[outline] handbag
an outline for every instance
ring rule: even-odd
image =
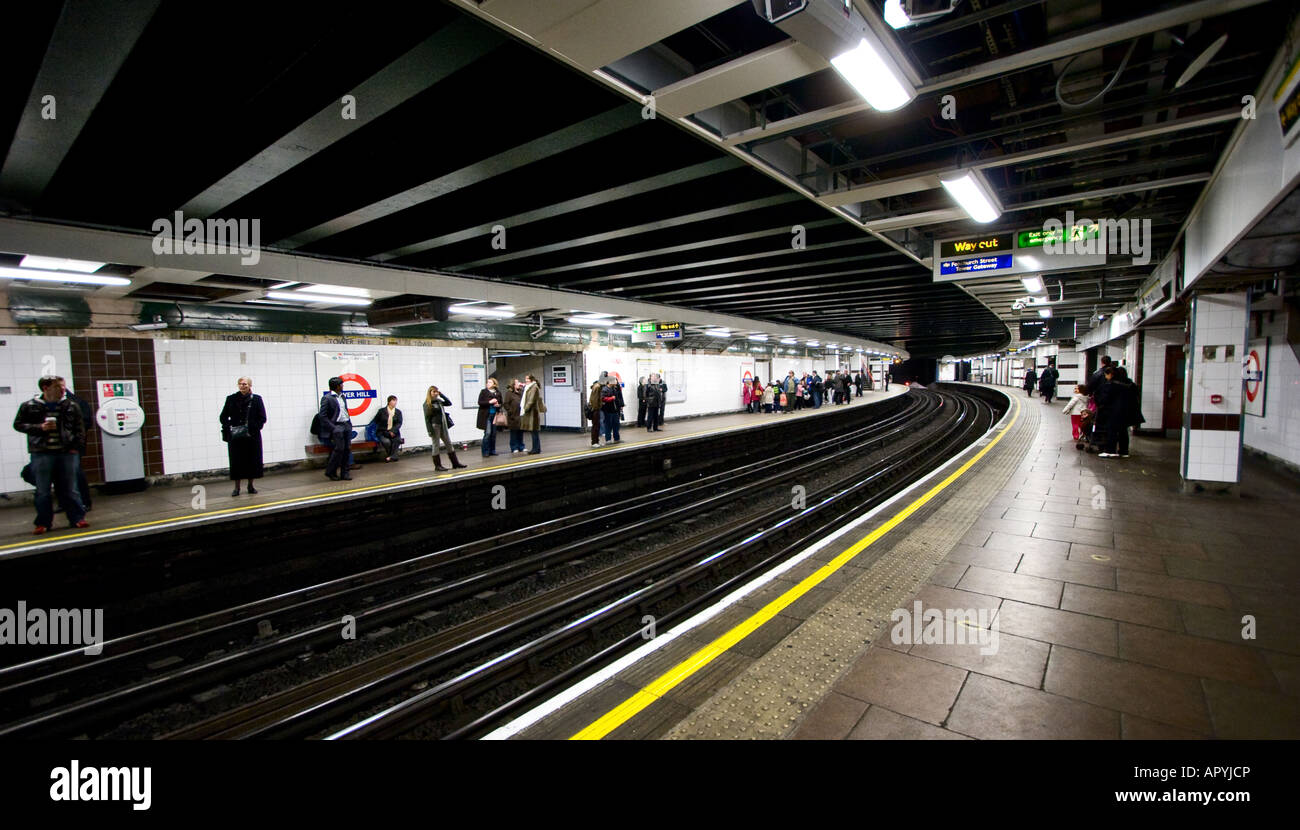
[[[507,416],[504,410],[499,410],[493,418],[493,424],[498,427],[504,427],[508,425],[508,421]]]
[[[788,399],[786,393],[783,392],[780,396],[780,404],[783,408],[788,405]]]
[[[250,439],[252,437],[248,426],[248,421],[251,414],[251,409],[252,403],[250,399],[246,413],[245,423],[241,425],[232,425],[230,428],[230,441],[241,441]]]

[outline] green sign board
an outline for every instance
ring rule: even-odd
[[[1038,229],[1019,232],[1017,240],[1017,248],[1041,247],[1050,240],[1057,243],[1061,242],[1065,234],[1064,229],[1052,232],[1048,232]],[[1093,223],[1084,225],[1075,225],[1070,229],[1069,240],[1074,241],[1080,241],[1098,236],[1099,230],[1099,224]]]

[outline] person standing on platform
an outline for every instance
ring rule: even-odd
[[[525,379],[526,383],[521,397],[520,412],[522,429],[531,433],[532,439],[532,449],[526,454],[540,454],[540,427],[541,415],[547,411],[540,390],[540,385],[534,375],[528,374]]]
[[[856,397],[863,397],[863,387],[864,381],[862,373],[860,371],[854,376],[854,381],[856,388]]]
[[[386,451],[385,463],[399,460],[398,456],[403,440],[400,431],[403,424],[403,414],[397,407],[397,397],[389,395],[387,399],[385,408],[380,409],[373,421],[375,425],[378,441]]]
[[[332,449],[324,475],[332,480],[350,480],[349,464],[352,427],[346,401],[342,396],[342,380],[336,376],[328,380],[329,390],[322,396],[317,420],[321,430],[319,437],[321,441]]]
[[[480,391],[478,399],[478,410],[476,422],[476,427],[484,432],[481,444],[482,457],[496,456],[495,443],[497,427],[495,423],[495,416],[501,406],[501,396],[496,378],[490,376],[486,382],[485,388]]]
[[[1027,397],[1032,398],[1038,379],[1037,372],[1031,367],[1026,370],[1023,380],[1022,387],[1027,391]]]
[[[596,448],[601,446],[600,440],[602,415],[601,408],[601,391],[603,387],[598,379],[592,383],[584,408],[585,417],[591,422],[591,447]],[[645,408],[645,403],[643,399],[639,406],[643,412]],[[645,391],[639,388],[639,392]]]
[[[1059,372],[1056,368],[1054,359],[1049,358],[1047,367],[1044,370],[1039,380],[1039,389],[1042,395],[1044,404],[1052,404],[1059,376]]]
[[[91,405],[85,400],[74,394],[73,390],[65,387],[65,394],[67,398],[77,405],[81,412],[84,427],[82,443],[75,448],[78,454],[77,477],[77,487],[84,511],[89,513],[92,508],[91,492],[84,468],[80,461],[86,454],[85,439],[94,427],[94,415]],[[61,504],[59,510],[63,510]]]
[[[812,376],[812,381],[813,409],[820,408],[823,402],[824,392],[824,382],[822,378],[815,369]]]
[[[510,435],[509,445],[512,454],[525,452],[522,429],[520,422],[520,410],[522,385],[517,378],[512,378],[502,394],[502,405],[506,414],[507,424]]]
[[[619,414],[620,392],[616,378],[608,375],[606,383],[601,390],[601,405],[603,432],[606,444],[621,442]]]
[[[637,393],[638,413],[636,427],[644,427],[646,424],[647,405],[645,396],[646,386],[646,379],[642,377],[638,379]]]
[[[448,411],[453,405],[451,400],[444,395],[436,386],[430,386],[427,391],[423,411],[427,431],[432,441],[432,453],[435,469],[439,471],[448,470],[441,464],[440,453],[440,445],[445,448],[453,469],[468,467],[459,462],[449,436],[449,430],[452,424]]]
[[[249,495],[258,493],[252,481],[264,475],[263,454],[260,433],[267,420],[266,412],[261,397],[251,392],[251,378],[242,377],[237,380],[238,391],[228,396],[219,417],[222,431],[222,440],[227,443],[228,453],[229,476],[235,482],[232,497],[240,496],[240,482],[247,479]]]
[[[795,400],[797,384],[793,371],[789,371],[784,381],[782,389],[786,397],[786,403],[782,410],[788,413],[793,411],[795,407]]]
[[[60,501],[71,526],[81,528],[90,526],[84,519],[85,511],[77,492],[78,448],[84,446],[86,429],[80,408],[66,397],[63,378],[55,376],[44,376],[38,382],[40,394],[19,406],[13,425],[15,430],[26,434],[31,472],[35,481],[35,497],[36,513],[34,535],[46,533],[53,525],[52,486],[57,489]]]
[[[773,412],[775,397],[775,385],[773,381],[769,380],[769,384],[763,389],[762,398],[762,403],[763,411],[769,414]]]
[[[751,382],[747,379],[742,379],[742,400],[744,411],[748,413],[752,411],[753,393],[753,388]]]
[[[647,412],[646,425],[648,432],[655,432],[660,431],[659,415],[661,411],[660,403],[661,393],[660,388],[656,385],[651,384],[646,387]]]
[[[655,375],[656,380],[659,391],[659,400],[658,417],[656,426],[656,430],[662,430],[665,425],[665,411],[667,399],[668,388],[661,375]]]
[[[1107,355],[1100,356],[1100,366],[1088,379],[1087,387],[1090,394],[1095,394],[1095,392],[1105,380],[1104,373],[1107,367],[1112,366],[1112,359]]]
[[[883,384],[883,391],[888,391],[889,389],[891,379],[889,366],[885,366],[882,368]]]

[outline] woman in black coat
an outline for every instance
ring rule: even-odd
[[[228,396],[219,418],[222,429],[222,441],[227,441],[230,477],[236,483],[231,497],[240,495],[240,481],[248,480],[248,493],[257,494],[252,480],[263,477],[264,471],[260,433],[267,420],[265,408],[261,397],[251,393],[251,378],[241,377],[238,381],[239,391]]]
[[[1023,387],[1027,393],[1027,397],[1032,398],[1038,378],[1036,371],[1032,368],[1026,370],[1023,380]]]

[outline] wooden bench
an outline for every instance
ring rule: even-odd
[[[309,459],[315,459],[322,456],[327,457],[332,452],[331,448],[317,442],[304,446],[304,452]],[[381,445],[376,442],[366,441],[352,441],[351,448],[354,458],[362,453],[371,452],[382,449]]]

